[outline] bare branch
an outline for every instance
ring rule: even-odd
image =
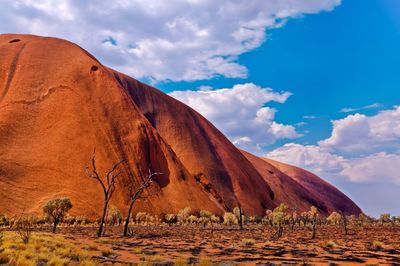
[[[110,177],[114,176],[113,175],[114,170],[115,171],[120,164],[124,162],[124,160],[121,160],[121,161],[115,164],[114,165],[112,169],[108,172],[106,176],[107,182],[107,184],[110,184]],[[116,179],[114,178],[116,177],[112,178],[112,179]]]
[[[132,187],[130,188],[131,200],[134,201],[138,199],[141,195],[144,190],[145,189],[150,186],[153,181],[153,177],[157,175],[161,175],[163,173],[157,172],[151,173],[151,171],[149,168],[149,175],[145,178],[147,179],[142,180],[142,182],[138,189],[133,193],[132,194]]]
[[[92,159],[92,170],[93,174],[92,177],[99,181],[99,182],[101,185],[105,194],[107,193],[105,185],[101,179],[100,176],[97,171],[96,167],[95,158],[95,154],[93,154],[91,161]]]
[[[107,172],[105,180],[107,182],[106,184],[97,171],[95,157],[95,150],[91,159],[92,167],[92,171],[90,172],[87,166],[85,169],[85,173],[86,171],[87,176],[96,180],[100,183],[103,190],[104,196],[104,205],[102,217],[101,222],[99,227],[98,236],[99,237],[102,235],[103,231],[103,227],[108,206],[110,200],[116,188],[116,181],[117,177],[121,175],[123,171],[117,172],[115,174],[115,172],[119,165],[123,163],[125,161],[123,160],[115,164],[114,164],[110,171]]]
[[[134,204],[138,199],[142,198],[142,194],[144,190],[150,186],[153,181],[154,176],[162,174],[163,173],[156,172],[152,173],[150,168],[149,170],[149,174],[146,178],[142,178],[142,182],[137,189],[133,193],[133,187],[132,185],[129,189],[130,196],[131,198],[131,202],[130,206],[128,210],[128,214],[126,218],[124,229],[124,236],[127,236],[128,232],[129,221],[131,214],[132,209]],[[146,196],[147,199],[150,195],[150,194]]]

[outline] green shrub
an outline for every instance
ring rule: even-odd
[[[235,215],[231,212],[225,212],[223,218],[224,222],[222,222],[226,225],[233,225],[238,224],[238,221]]]
[[[179,224],[183,224],[187,223],[187,220],[190,215],[191,211],[191,208],[190,207],[186,207],[186,208],[180,210],[177,215],[177,221]]]
[[[116,207],[115,206],[111,206],[110,211],[109,209],[108,220],[110,225],[118,225],[122,224],[122,221],[123,217],[121,211]]]
[[[212,223],[217,223],[218,225],[221,221],[221,218],[219,216],[213,215],[210,217]]]
[[[47,202],[45,206],[43,207],[43,211],[46,216],[48,219],[53,225],[53,227],[52,232],[55,233],[57,225],[63,222],[64,219],[68,211],[72,208],[72,204],[70,199],[68,198],[57,198],[59,199],[54,199]]]
[[[199,218],[198,217],[194,215],[190,215],[187,219],[187,222],[191,224],[195,224],[198,223]]]

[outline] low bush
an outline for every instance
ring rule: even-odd
[[[324,247],[329,248],[333,248],[337,247],[337,245],[334,241],[328,240],[330,241],[327,241],[324,243],[323,244]]]
[[[246,238],[241,240],[241,245],[244,246],[253,246],[255,244],[255,240],[254,239],[250,239]]]
[[[198,222],[198,217],[194,215],[190,215],[187,219],[187,222],[190,224],[197,224]]]
[[[165,222],[170,225],[172,224],[176,224],[177,222],[177,216],[174,214],[166,214],[164,218]]]
[[[226,212],[223,217],[224,222],[222,222],[226,225],[233,225],[238,224],[238,220],[235,215],[236,214],[234,214],[230,212]]]
[[[385,247],[383,243],[379,241],[375,241],[377,240],[373,241],[367,244],[366,247],[368,250],[375,251],[379,251],[384,249]]]

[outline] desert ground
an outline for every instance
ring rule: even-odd
[[[322,225],[317,228],[317,234],[315,239],[311,239],[312,231],[310,227],[284,227],[284,232],[282,238],[275,240],[270,239],[276,228],[258,224],[246,225],[242,231],[237,226],[215,225],[213,229],[209,226],[205,227],[201,225],[173,225],[162,224],[158,225],[131,225],[131,235],[127,237],[121,237],[123,226],[107,226],[104,237],[95,238],[97,228],[93,226],[64,226],[59,228],[57,234],[47,233],[51,230],[45,226],[37,229],[32,233],[30,243],[24,244],[18,232],[8,231],[6,227],[2,229],[2,246],[0,250],[0,263],[7,263],[14,265],[93,265],[109,264],[130,265],[283,265],[291,264],[312,265],[361,265],[365,264],[376,265],[400,265],[400,228],[396,225],[369,225],[349,227],[348,235],[344,235],[343,227],[334,225]],[[53,258],[45,252],[55,253]],[[37,245],[32,248],[27,245]]]

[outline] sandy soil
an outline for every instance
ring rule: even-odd
[[[90,227],[68,228],[61,228],[60,233],[66,238],[83,248],[89,246],[105,256],[129,263],[148,262],[159,263],[163,265],[193,263],[206,264],[215,263],[247,265],[280,264],[296,264],[319,265],[324,264],[337,265],[370,264],[389,265],[400,264],[400,228],[391,226],[355,227],[350,229],[347,237],[343,233],[342,228],[334,226],[323,226],[318,228],[316,239],[311,240],[311,229],[295,227],[294,232],[285,227],[284,236],[278,240],[271,240],[274,229],[259,225],[248,225],[242,232],[235,227],[217,226],[212,233],[210,227],[194,226],[141,226],[137,225],[132,227],[133,236],[124,238],[120,237],[123,227],[108,227],[105,236],[99,239],[94,237],[96,229]],[[373,241],[380,241],[384,246],[379,250],[372,250],[367,246]],[[334,242],[333,247],[327,247],[327,242]]]

